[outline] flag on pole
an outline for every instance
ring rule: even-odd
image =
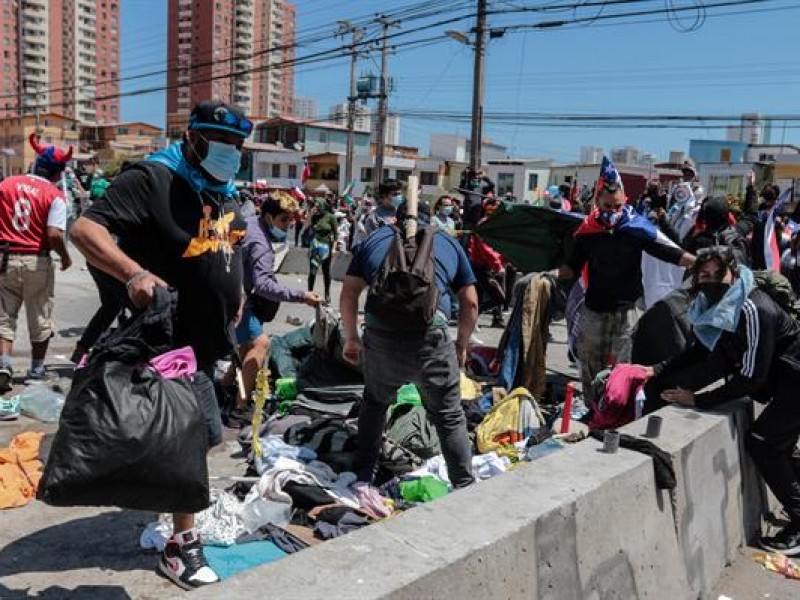
[[[775,220],[785,204],[793,197],[793,188],[791,187],[783,192],[776,201],[767,216],[764,232],[764,251],[766,269],[780,273],[780,254],[777,234],[776,233]]]
[[[311,173],[310,166],[308,162],[308,159],[304,157],[303,161],[304,165],[303,171],[301,177],[301,185],[305,185],[306,182],[310,179]]]
[[[293,186],[290,191],[290,195],[292,195],[297,201],[302,203],[306,201],[306,196],[299,187]]]

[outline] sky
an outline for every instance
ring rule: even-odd
[[[662,16],[629,18],[626,24],[612,25],[604,20],[545,30],[517,29],[489,42],[486,61],[485,113],[537,113],[737,115],[746,111],[767,114],[797,114],[800,95],[800,3],[796,0],[770,0],[759,4],[707,10],[705,21],[694,32],[680,32]],[[397,48],[388,58],[395,89],[390,98],[390,111],[454,111],[466,115],[471,111],[473,50],[443,35],[446,29],[467,31],[474,26],[474,17],[416,32],[419,26],[471,14],[477,1],[427,2],[430,8],[449,4],[450,10],[427,19],[401,21],[395,44],[422,38],[437,38],[427,46]],[[509,147],[513,157],[550,157],[560,162],[578,160],[581,145],[609,148],[632,145],[666,159],[670,150],[688,151],[688,139],[724,139],[725,131],[718,128],[658,129],[598,128],[486,123],[483,137]],[[134,76],[164,69],[166,61],[166,0],[122,0],[122,77]],[[334,34],[337,19],[366,22],[379,10],[386,12],[423,4],[418,0],[296,0],[299,57],[341,46]],[[295,67],[295,94],[317,99],[320,115],[326,115],[331,106],[345,100],[349,85],[349,57],[342,55],[322,63]],[[469,134],[469,122],[417,120],[401,116],[401,143],[427,151],[430,132]],[[588,18],[599,13],[596,0],[583,0],[596,6],[550,13],[519,12],[489,15],[489,27],[515,26],[559,19]],[[164,124],[165,96],[163,92],[122,98],[122,119]],[[600,14],[664,8],[666,2],[678,7],[715,4],[721,0],[649,0],[603,7]],[[490,11],[580,3],[573,0],[489,0]],[[166,75],[160,74],[122,82],[122,92],[165,85]],[[800,143],[800,130],[790,122],[785,130],[780,123],[773,129],[772,142]],[[359,73],[379,73],[380,53],[374,50],[359,62]],[[696,21],[697,13],[681,11],[678,25],[687,26]],[[377,25],[368,25],[368,36],[377,37]],[[719,17],[720,12],[739,13]]]

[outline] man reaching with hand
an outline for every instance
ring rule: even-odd
[[[358,297],[376,279],[398,231],[394,226],[384,226],[375,231],[357,247],[345,279],[340,299],[340,307],[345,334],[344,358],[355,365],[361,362],[365,383],[365,392],[358,419],[358,463],[357,474],[359,481],[371,483],[380,451],[388,406],[394,402],[398,388],[407,383],[415,383],[419,389],[423,404],[437,430],[451,482],[455,488],[464,487],[474,482],[471,470],[471,443],[468,436],[465,416],[461,406],[460,369],[465,363],[468,343],[478,317],[478,301],[475,286],[475,278],[463,249],[455,239],[439,230],[435,233],[433,241],[435,284],[439,292],[438,310],[432,320],[420,328],[413,327],[411,323],[378,317],[369,298],[365,310],[365,330],[362,343],[357,330]],[[454,343],[450,337],[447,326],[451,310],[451,293],[457,294],[460,305],[457,339]],[[377,291],[374,285],[369,295]]]

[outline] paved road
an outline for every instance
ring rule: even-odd
[[[138,549],[139,535],[146,524],[155,519],[153,514],[105,508],[57,509],[35,501],[22,508],[0,512],[0,596],[3,600],[29,598],[61,599],[70,598],[109,600],[128,599],[153,599],[176,595],[178,589],[155,574],[156,554]],[[92,281],[79,259],[72,270],[57,275],[57,296],[55,316],[58,332],[52,343],[48,366],[66,375],[69,371],[68,358],[84,326],[99,304]],[[752,563],[748,550],[723,579],[717,592],[739,600],[797,597],[798,584],[784,582],[780,576],[765,573]],[[244,466],[234,441],[235,432],[227,431],[227,443],[211,452],[210,471],[212,475],[242,474]],[[548,367],[550,376],[575,378],[577,374],[566,359],[564,326],[558,323],[552,327],[554,339],[549,348]],[[0,423],[0,446],[4,446],[18,431],[37,430],[52,434],[56,427],[23,418],[13,423]],[[313,310],[303,305],[283,305],[274,322],[269,327],[270,333],[281,334],[294,328],[286,322],[287,315],[298,316],[305,320],[313,317]],[[17,369],[26,369],[28,346],[23,322],[19,343],[15,351]],[[488,327],[488,317],[482,317],[479,337],[488,344],[496,344],[502,331]],[[305,280],[296,276],[279,276],[288,285],[304,287]],[[333,297],[337,298],[341,286],[334,282]]]

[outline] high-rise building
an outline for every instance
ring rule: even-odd
[[[642,151],[636,147],[630,146],[625,146],[624,148],[611,149],[611,159],[614,163],[624,165],[637,165],[641,164]]]
[[[293,114],[294,76],[295,6],[283,0],[219,0],[199,2],[195,0],[169,0],[168,15],[168,57],[167,130],[169,137],[178,137],[185,128],[192,108],[199,101],[214,98],[221,99],[235,106],[252,118],[261,119]]]
[[[604,150],[602,147],[592,146],[582,146],[580,149],[580,164],[600,164],[604,155]]]
[[[372,130],[372,120],[370,116],[369,108],[365,105],[357,102],[355,105],[354,128],[357,131],[367,132]],[[343,126],[347,126],[348,114],[348,103],[341,103],[331,107],[329,111],[329,121]]]
[[[400,145],[400,116],[390,114],[387,117],[386,125],[385,144],[392,146],[396,146]],[[376,144],[379,137],[378,127],[379,125],[379,120],[377,116],[371,120],[372,142]]]
[[[120,62],[119,43],[120,37],[119,0],[6,0],[0,4],[0,74],[0,118],[51,112],[90,123],[111,123],[119,121],[119,78]]]
[[[760,144],[765,142],[767,129],[767,123],[759,113],[744,113],[741,118],[740,125],[726,127],[726,135],[727,141],[735,141],[744,142],[750,144]]]
[[[318,118],[318,104],[315,98],[295,96],[293,102],[293,107],[292,116],[297,119],[308,121],[314,120]]]

